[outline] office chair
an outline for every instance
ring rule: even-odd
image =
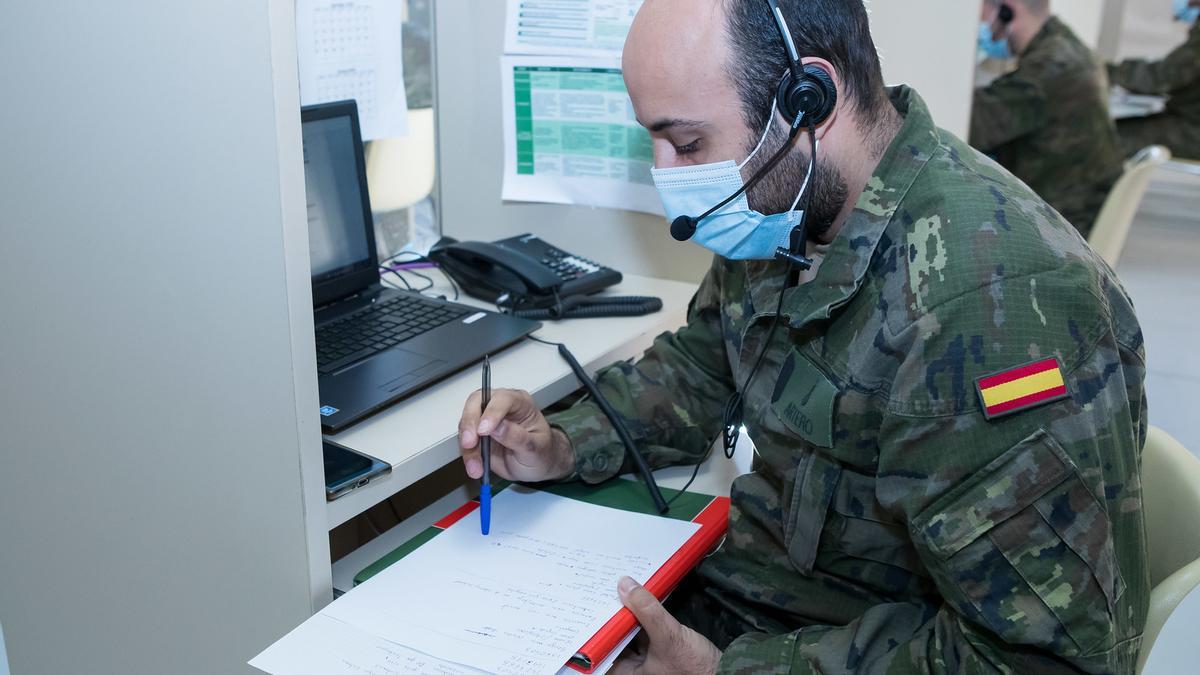
[[[1200,460],[1164,431],[1155,427],[1150,427],[1142,458],[1142,494],[1147,534],[1151,594],[1147,619],[1136,671],[1141,673],[1156,639],[1172,612],[1189,593],[1200,585],[1200,528],[1196,524],[1200,519]]]
[[[1166,148],[1158,145],[1145,147],[1126,163],[1124,172],[1112,188],[1093,226],[1088,243],[1112,268],[1116,268],[1132,226],[1134,218],[1145,195],[1151,176],[1155,170],[1171,160],[1171,152]]]

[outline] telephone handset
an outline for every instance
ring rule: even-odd
[[[661,301],[655,298],[586,297],[621,282],[623,276],[617,271],[557,248],[529,233],[491,243],[481,242],[458,242],[446,237],[432,248],[429,257],[471,296],[490,302],[517,316],[551,319],[579,317],[630,316],[651,313],[661,308]]]

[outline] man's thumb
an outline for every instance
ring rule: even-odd
[[[618,584],[619,594],[623,604],[633,613],[649,638],[653,641],[656,636],[660,636],[676,622],[653,594],[637,583],[630,577],[626,576],[621,578]]]

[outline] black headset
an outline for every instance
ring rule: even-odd
[[[680,215],[671,225],[671,236],[678,241],[687,241],[694,236],[700,222],[723,208],[762,181],[790,151],[796,136],[806,127],[812,132],[832,114],[838,101],[837,89],[830,74],[820,66],[802,63],[784,15],[776,0],[767,1],[784,45],[789,65],[779,84],[776,94],[776,108],[786,118],[792,122],[787,142],[736,192],[699,216]],[[803,269],[808,269],[812,263],[802,255],[803,237],[792,236],[792,249],[787,255]]]
[[[802,64],[790,30],[777,0],[767,0],[786,50],[790,66],[780,82],[777,92],[777,106],[781,114],[788,120],[797,120],[803,114],[803,126],[818,126],[832,114],[837,102],[837,90],[832,78],[824,68],[813,64]]]
[[[1012,22],[1015,17],[1013,9],[1006,3],[1001,3],[998,14],[998,19],[1002,24],[1006,25]]]

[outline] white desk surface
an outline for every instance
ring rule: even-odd
[[[1197,662],[1200,652],[1196,637],[1200,628],[1200,589],[1193,589],[1176,608],[1164,625],[1153,646],[1142,673],[1146,675],[1173,675],[1181,673],[1196,672]]]
[[[458,458],[457,426],[465,399],[480,386],[480,369],[471,367],[369,418],[329,439],[392,464],[392,473],[327,505],[327,527],[332,529]],[[622,283],[608,291],[612,295],[660,296],[665,307],[655,314],[631,318],[579,319],[560,322],[546,321],[536,337],[566,344],[589,373],[617,361],[639,356],[660,333],[680,328],[685,322],[687,305],[695,291],[696,284],[626,275]],[[528,390],[543,408],[563,398],[581,386],[554,347],[526,340],[491,356],[493,387]],[[484,307],[488,304],[463,296],[458,302]],[[437,292],[449,292],[449,288],[438,285]],[[433,274],[435,280],[442,280],[441,274]]]

